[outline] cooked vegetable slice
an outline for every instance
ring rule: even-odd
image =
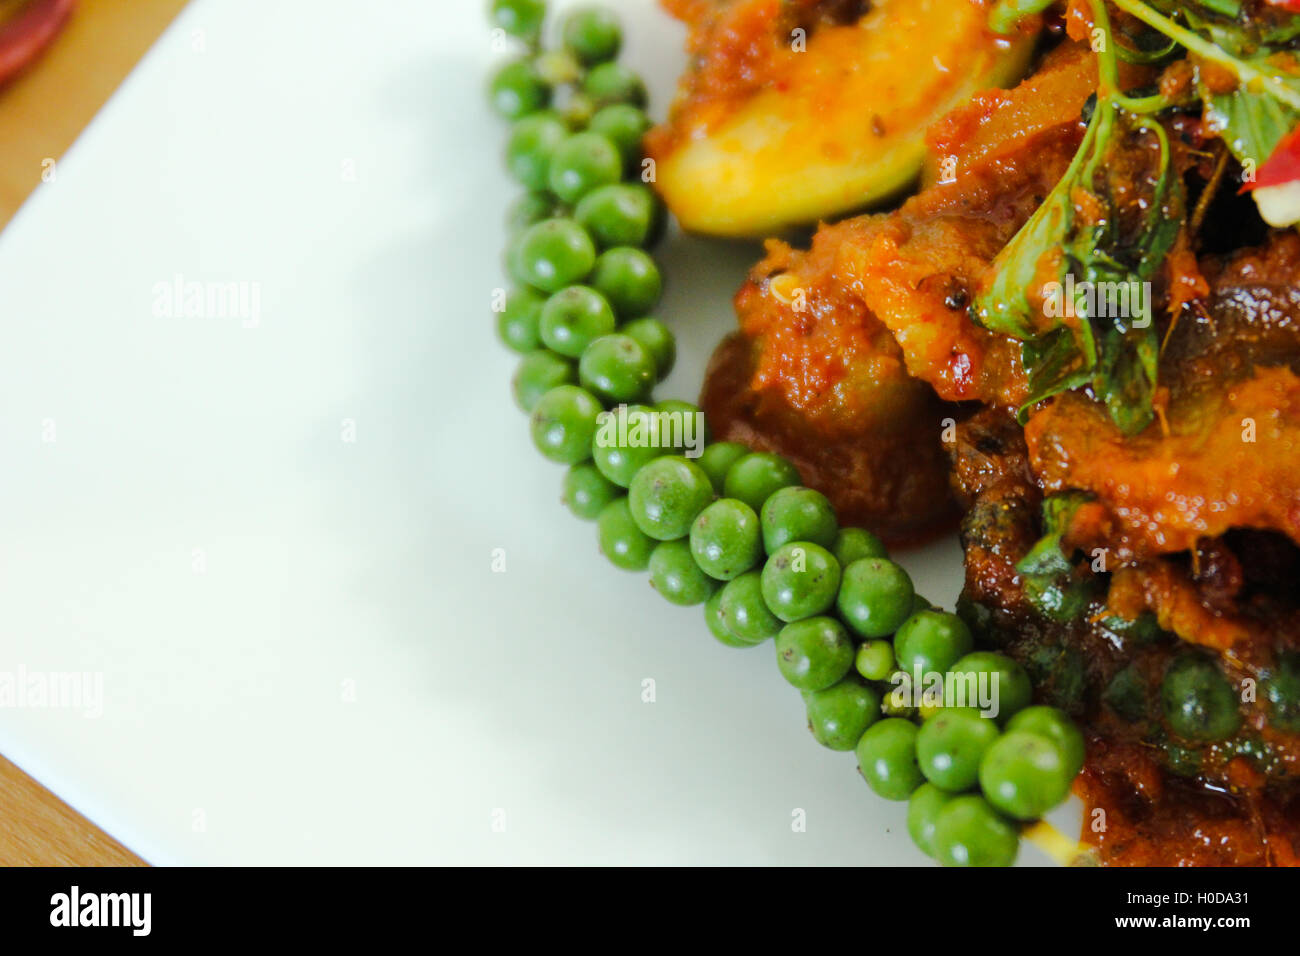
[[[798,37],[768,53],[765,84],[746,97],[694,111],[690,102],[680,104],[672,126],[650,138],[660,190],[685,229],[728,236],[761,236],[797,224],[811,223],[885,199],[910,184],[920,171],[926,152],[922,134],[930,124],[980,89],[1013,83],[1024,71],[1032,45],[1032,37],[999,38],[986,29],[986,9],[967,0],[882,0],[855,24],[822,27],[806,39],[806,52],[799,52]]]

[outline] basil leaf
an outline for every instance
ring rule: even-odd
[[[1072,332],[1063,326],[1036,338],[1024,341],[1021,347],[1022,365],[1029,370],[1029,397],[1017,412],[1017,419],[1022,426],[1027,422],[1029,410],[1038,403],[1050,397],[1088,384],[1093,378],[1092,366],[1079,347]]]
[[[1043,499],[1044,534],[1016,565],[1017,572],[1022,576],[1025,596],[1040,614],[1058,621],[1070,621],[1085,612],[1093,596],[1095,581],[1079,576],[1063,547],[1062,539],[1070,521],[1080,506],[1091,499],[1082,492],[1065,492]]]
[[[1021,358],[1028,375],[1029,396],[1017,413],[1022,425],[1031,407],[1045,398],[1089,384],[1124,434],[1138,432],[1153,420],[1159,348],[1150,299],[1150,283],[1174,243],[1183,222],[1182,180],[1171,172],[1171,152],[1164,129],[1155,121],[1123,111],[1111,100],[1102,101],[1095,112],[1070,168],[1032,217],[994,261],[992,272],[975,297],[974,316],[987,328],[1022,340]],[[1146,199],[1149,211],[1138,224],[1121,225],[1118,197],[1132,185],[1119,180],[1132,165],[1119,159],[1121,150],[1149,149],[1152,134],[1160,151],[1156,186]],[[1032,308],[1028,293],[1043,277],[1051,256],[1057,257],[1058,288],[1041,294],[1061,309],[1044,309],[1041,315]],[[1106,211],[1097,225],[1077,226],[1073,197],[1077,189],[1089,192]],[[1078,321],[1062,321],[1069,314]]]
[[[1046,497],[1042,505],[1044,534],[1029,552],[1016,564],[1016,570],[1025,575],[1053,575],[1070,572],[1073,566],[1063,551],[1062,538],[1079,507],[1091,500],[1089,496],[1081,492],[1066,492]]]
[[[1156,383],[1155,362],[1158,346],[1151,341],[1155,336],[1144,334],[1147,330],[1126,334],[1112,329],[1107,343],[1100,351],[1100,358],[1094,378],[1094,390],[1105,404],[1113,422],[1126,435],[1136,434],[1150,424],[1154,416],[1152,404]]]
[[[1280,140],[1300,123],[1300,113],[1273,97],[1239,88],[1231,93],[1212,95],[1202,89],[1202,97],[1205,104],[1205,117],[1237,160],[1254,172],[1270,157]],[[1300,92],[1300,78],[1286,83]]]

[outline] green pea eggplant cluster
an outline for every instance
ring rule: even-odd
[[[707,628],[723,646],[748,649],[772,641],[780,673],[803,695],[811,733],[826,748],[855,752],[863,779],[882,798],[909,802],[908,829],[920,849],[947,866],[1011,865],[1017,855],[1022,827],[1064,801],[1084,759],[1084,739],[1066,713],[1033,705],[1030,679],[1016,660],[976,648],[967,624],[916,594],[910,577],[866,528],[841,528],[826,496],[805,486],[789,460],[732,442],[707,442],[696,458],[684,455],[679,430],[668,436],[661,412],[698,417],[698,407],[674,400],[652,404],[652,391],[676,360],[673,334],[652,312],[660,297],[662,278],[648,251],[662,234],[665,214],[658,196],[639,178],[641,137],[649,127],[644,83],[615,60],[623,38],[618,20],[603,8],[576,9],[561,23],[559,49],[541,47],[546,8],[543,0],[492,0],[491,21],[522,44],[523,55],[500,68],[490,81],[490,102],[512,124],[506,149],[506,169],[528,191],[511,209],[505,267],[514,285],[497,317],[499,337],[522,356],[513,384],[515,400],[529,415],[533,443],[546,458],[566,466],[562,499],[577,517],[595,522],[600,551],[620,570],[648,571],[651,585],[674,605],[703,605]],[[922,673],[993,682],[998,687],[996,712],[904,698],[897,692]],[[614,408],[631,426],[617,433],[665,440],[610,439],[601,421]]]

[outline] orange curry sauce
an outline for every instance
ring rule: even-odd
[[[846,523],[864,523],[893,542],[915,542],[951,527],[959,512],[945,430],[982,407],[1005,423],[1028,394],[1018,343],[975,325],[967,309],[989,265],[1061,177],[1083,134],[1081,111],[1096,85],[1096,62],[1084,45],[1065,41],[1016,89],[984,92],[937,124],[928,134],[932,154],[949,160],[941,177],[932,166],[921,191],[894,211],[821,226],[807,251],[773,240],[735,299],[740,329],[720,346],[711,363],[701,401],[716,435],[784,453],[798,465],[807,483],[829,495]],[[1105,542],[1122,561],[1096,614],[1154,614],[1175,644],[1140,651],[1143,673],[1156,680],[1171,654],[1196,639],[1239,674],[1259,674],[1279,645],[1300,650],[1300,612],[1251,598],[1251,584],[1239,573],[1208,574],[1197,562],[1232,550],[1218,539],[1236,520],[1261,522],[1300,541],[1300,504],[1289,465],[1300,459],[1300,389],[1287,363],[1260,360],[1206,406],[1193,388],[1165,396],[1174,430],[1124,442],[1085,396],[1069,396],[1038,408],[1025,435],[1010,423],[1005,454],[959,496],[967,507],[980,496],[1001,537],[967,540],[967,585],[1011,631],[1028,621],[1015,561],[1033,544],[1043,491],[1083,487],[1099,497],[1070,529],[1071,544]],[[1271,751],[1267,769],[1226,751],[1206,754],[1206,774],[1172,774],[1157,749],[1101,712],[1094,687],[1076,710],[1089,733],[1088,763],[1074,787],[1086,806],[1083,835],[1113,865],[1292,865],[1300,852],[1300,799],[1290,781],[1300,748],[1252,712],[1247,726]],[[691,24],[691,64],[670,122],[647,137],[650,155],[710,129],[780,73],[793,26],[816,30],[854,21],[866,4],[809,0],[664,0],[665,6]],[[1171,255],[1163,307],[1190,310],[1201,305],[1215,273],[1250,272],[1250,255],[1222,264],[1198,262],[1184,238]],[[1109,679],[1134,653],[1087,623],[1057,639],[1075,643],[1089,681]],[[1253,415],[1278,439],[1276,456],[1234,457],[1233,419]],[[1273,283],[1300,289],[1300,247],[1265,252]],[[1175,355],[1197,380],[1224,380],[1226,368],[1194,342]],[[1007,649],[1028,654],[1049,634],[1031,622]],[[1209,406],[1218,417],[1206,426],[1195,415]],[[1210,505],[1216,495],[1231,504],[1228,514]],[[1280,344],[1300,357],[1300,339]]]

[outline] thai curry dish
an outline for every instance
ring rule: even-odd
[[[787,455],[842,514],[896,543],[918,543],[959,528],[966,583],[957,608],[982,646],[1006,651],[1029,670],[1040,701],[1068,710],[1087,733],[1087,764],[1074,785],[1085,806],[1083,838],[1110,865],[1292,865],[1300,854],[1300,235],[1300,1],[1039,0],[663,0],[689,27],[690,64],[667,122],[646,138],[662,195],[687,230],[767,239],[765,254],[734,299],[740,327],[715,352],[701,401],[716,435]]]

